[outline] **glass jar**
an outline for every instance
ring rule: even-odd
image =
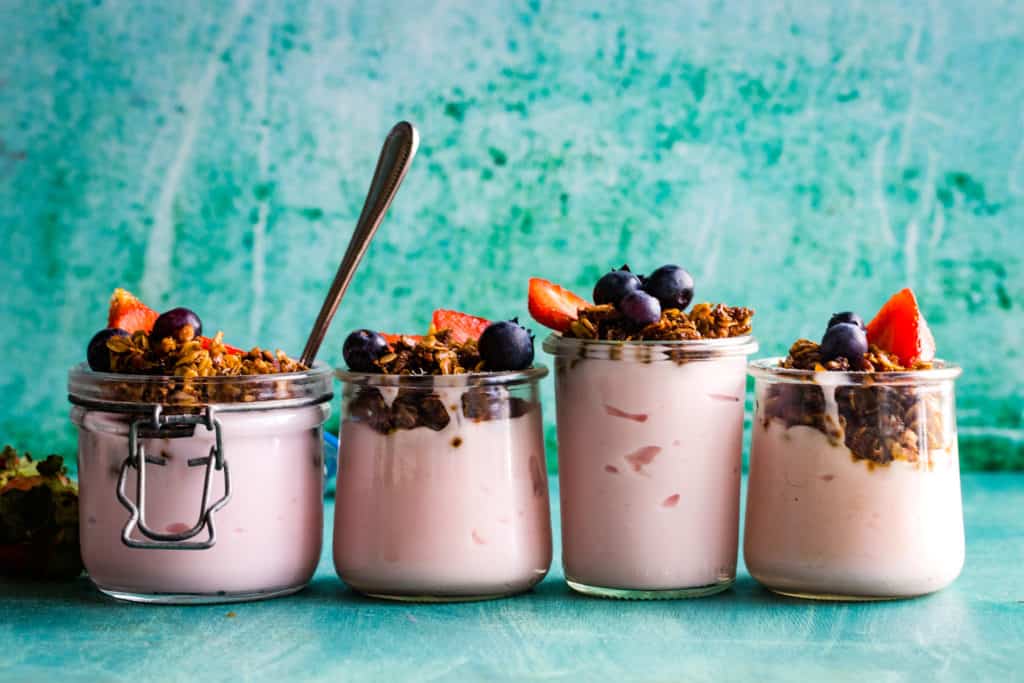
[[[375,597],[414,601],[444,601],[494,598],[526,591],[546,576],[551,560],[550,512],[538,381],[548,373],[545,367],[516,372],[408,376],[336,371],[343,387],[334,533],[334,562],[339,577],[354,590]]]
[[[322,425],[330,411],[331,369],[320,364],[302,373],[227,377],[183,378],[93,372],[83,363],[69,371],[71,417],[78,430],[79,511],[82,558],[92,582],[106,595],[129,601],[178,604],[228,602],[269,598],[296,592],[309,583],[318,562],[322,543],[323,475]]]
[[[543,345],[555,358],[559,477],[561,497],[563,560],[567,582],[577,592],[604,597],[645,599],[695,597],[721,592],[734,582],[737,556],[746,358],[758,348],[752,337],[670,342],[624,342],[574,339],[552,334]]]
[[[959,576],[964,560],[964,537],[953,386],[961,368],[937,361],[934,369],[908,372],[871,373],[791,370],[778,367],[781,358],[752,361],[749,372],[756,378],[756,405],[747,495],[744,558],[752,576],[773,591],[795,597],[840,600],[864,600],[911,597],[940,590]]]

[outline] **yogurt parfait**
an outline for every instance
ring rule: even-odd
[[[285,354],[254,348],[247,352],[224,343],[222,333],[205,338],[198,315],[182,307],[158,314],[129,293],[118,289],[112,298],[107,328],[96,334],[88,346],[88,361],[70,369],[69,384],[72,420],[78,428],[79,524],[82,559],[92,583],[109,596],[137,602],[200,603],[261,599],[296,592],[308,583],[318,562],[322,541],[323,450],[321,429],[332,397],[330,368],[318,365],[308,369]]]
[[[494,598],[526,591],[546,575],[551,561],[550,515],[538,382],[548,371],[534,364],[533,336],[515,321],[494,322],[453,311],[437,310],[427,335],[385,335],[368,330],[356,330],[345,341],[344,356],[348,368],[336,372],[343,386],[334,536],[334,562],[339,577],[353,589],[374,597],[413,601],[446,601]]]
[[[861,600],[912,597],[947,587],[960,573],[964,560],[964,539],[953,387],[961,369],[935,358],[935,343],[911,289],[894,294],[867,326],[852,311],[832,315],[820,343],[804,339],[794,342],[785,358],[758,360],[749,365],[756,382],[757,403],[753,431],[746,515],[744,558],[751,574],[771,590],[791,596],[822,599]]]
[[[736,572],[746,358],[757,349],[751,334],[752,309],[700,302],[692,307],[694,280],[680,266],[666,265],[643,277],[624,267],[607,273],[595,285],[592,304],[545,279],[530,280],[529,307],[535,319],[556,331],[543,344],[555,358],[559,476],[561,503],[563,560],[567,581],[575,591],[602,597],[652,599],[702,596],[722,591],[732,584]]]

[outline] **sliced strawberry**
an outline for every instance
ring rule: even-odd
[[[382,337],[386,340],[389,345],[393,347],[400,339],[408,339],[417,342],[421,341],[424,338],[423,335],[412,335],[388,333],[380,333]]]
[[[223,342],[222,343],[226,352],[233,355],[244,355],[245,351],[239,348]],[[212,342],[211,338],[203,336],[198,338],[202,349],[209,350]]]
[[[460,344],[470,339],[477,340],[490,323],[487,319],[452,310],[438,309],[433,312],[432,319],[432,330],[436,332],[447,328],[452,331],[451,340]]]
[[[136,297],[125,289],[116,288],[110,301],[108,323],[108,328],[119,328],[131,333],[138,331],[150,332],[159,314],[147,306]]]
[[[538,278],[531,278],[529,282],[528,307],[531,315],[536,321],[551,329],[561,332],[567,331],[571,323],[578,318],[578,310],[588,305],[586,301],[574,293],[546,280]]]
[[[919,308],[915,295],[911,289],[905,288],[891,297],[882,307],[867,327],[868,340],[879,347],[896,355],[904,366],[910,367],[919,361],[930,361],[935,358],[936,348],[934,338]]]

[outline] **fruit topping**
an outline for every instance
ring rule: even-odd
[[[126,290],[119,288],[114,291],[110,302],[107,327],[123,329],[129,333],[140,331],[149,332],[152,328],[159,315],[156,311],[150,308],[132,294]]]
[[[390,352],[389,342],[380,334],[366,329],[360,329],[349,334],[343,345],[343,358],[351,370],[359,372],[380,372],[380,368],[375,364],[379,359]]]
[[[903,366],[911,367],[922,362],[927,363],[934,359],[936,350],[934,338],[919,308],[915,295],[911,289],[905,288],[890,298],[867,326],[867,337],[870,342],[898,357]]]
[[[202,335],[202,323],[197,314],[187,308],[179,307],[162,313],[156,320],[150,332],[150,343],[156,345],[166,338],[170,337],[182,344]]]
[[[534,358],[534,336],[525,328],[518,324],[518,319],[507,321],[500,321],[490,324],[479,337],[478,350],[485,369],[494,371],[505,370],[521,370],[531,366]]]
[[[531,315],[536,321],[551,329],[561,332],[566,332],[573,321],[577,320],[579,310],[587,305],[586,301],[577,295],[549,281],[539,278],[531,278],[529,282],[528,307]]]
[[[115,328],[107,328],[96,333],[90,341],[87,350],[87,360],[89,367],[93,370],[101,372],[109,372],[111,368],[110,361],[110,352],[107,346],[107,341],[113,337],[130,337],[129,333],[123,329]]]
[[[658,300],[663,311],[672,309],[685,310],[692,300],[694,295],[694,281],[691,275],[684,269],[676,265],[663,265],[646,277],[643,288],[646,292]]]
[[[628,266],[624,265],[621,269],[608,272],[597,281],[593,291],[593,297],[595,304],[610,304],[618,306],[626,295],[641,288],[642,284],[640,278],[629,270]]]
[[[447,329],[451,331],[452,342],[461,343],[470,339],[477,340],[490,323],[487,319],[452,310],[438,309],[433,312],[432,319],[432,331],[436,332]]]
[[[833,361],[841,357],[845,358],[850,368],[857,369],[861,368],[863,357],[868,351],[868,340],[865,331],[855,323],[849,322],[839,322],[829,327],[823,337],[820,346],[820,357],[823,362]]]
[[[245,355],[246,353],[243,349],[230,345],[220,341],[219,345],[223,352],[234,355]],[[202,349],[208,351],[214,348],[214,340],[208,337],[199,337],[198,340]]]
[[[659,300],[644,291],[637,290],[629,293],[623,298],[618,307],[624,315],[638,325],[644,326],[658,322],[661,318],[662,310]]]
[[[856,313],[848,311],[843,311],[845,312],[834,313],[829,320],[827,327],[828,329],[839,323],[851,323],[856,325],[862,329],[866,329],[863,319]]]

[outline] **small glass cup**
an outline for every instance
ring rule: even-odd
[[[748,368],[755,379],[757,404],[753,430],[747,498],[744,557],[751,575],[771,590],[788,596],[832,600],[865,600],[903,598],[934,592],[950,584],[960,574],[965,554],[953,382],[961,373],[961,368],[936,360],[934,369],[887,373],[818,372],[780,368],[778,358],[753,361]]]
[[[79,512],[82,559],[92,581],[104,594],[127,601],[175,604],[214,603],[263,599],[294,593],[306,585],[316,569],[322,544],[323,495],[323,458],[322,425],[330,411],[331,369],[321,364],[301,373],[228,377],[181,378],[94,372],[82,363],[69,372],[70,417],[78,429]]]
[[[334,534],[334,562],[339,577],[353,589],[373,597],[411,601],[451,601],[496,598],[528,590],[546,575],[551,561],[550,513],[538,382],[548,371],[539,366],[519,372],[411,376],[335,371],[343,386]]]
[[[559,472],[562,524],[563,561],[568,585],[578,592],[601,597],[647,599],[698,597],[726,590],[736,578],[746,358],[758,348],[752,337],[670,342],[624,342],[573,339],[553,334],[544,342],[544,349],[555,356]]]

